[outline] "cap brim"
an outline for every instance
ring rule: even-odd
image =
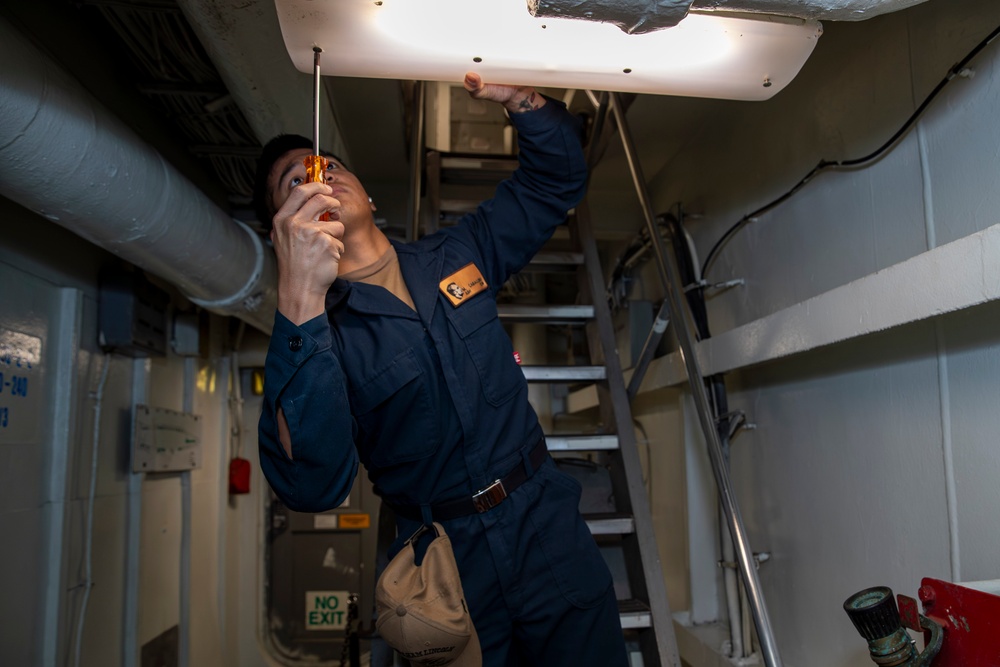
[[[456,660],[448,663],[448,667],[482,667],[483,661],[481,647],[477,633],[474,629],[465,648]]]

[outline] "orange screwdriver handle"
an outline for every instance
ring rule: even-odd
[[[307,182],[316,182],[325,183],[325,175],[329,165],[329,160],[323,156],[315,155],[309,155],[304,158],[304,163],[307,173]],[[326,221],[330,220],[328,211],[320,215],[319,220]]]

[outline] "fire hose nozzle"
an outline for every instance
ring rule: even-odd
[[[870,656],[876,664],[886,667],[922,667],[929,665],[940,650],[943,639],[943,631],[940,625],[924,616],[920,616],[921,627],[931,632],[931,638],[922,654],[918,653],[911,638],[903,626],[892,589],[882,586],[866,589],[850,597],[844,604],[844,609],[860,634],[868,642]]]

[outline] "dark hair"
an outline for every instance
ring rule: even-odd
[[[280,134],[271,139],[263,148],[257,163],[253,189],[253,207],[260,225],[266,230],[271,230],[273,217],[276,212],[269,197],[268,186],[268,178],[275,163],[286,153],[292,150],[313,147],[313,142],[305,137],[294,134]],[[332,154],[324,152],[327,157],[331,157],[343,165],[343,160]]]

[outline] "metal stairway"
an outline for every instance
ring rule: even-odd
[[[595,384],[599,396],[601,433],[597,435],[582,434],[563,437],[571,443],[571,451],[585,452],[605,466],[610,473],[615,509],[613,513],[585,514],[586,522],[599,543],[611,540],[621,549],[628,582],[628,596],[619,600],[622,627],[628,636],[635,636],[645,665],[680,666],[680,661],[645,488],[643,481],[632,416],[616,346],[614,329],[603,283],[603,272],[585,204],[581,204],[569,220],[571,237],[579,262],[577,272],[580,300],[588,305],[574,305],[586,329],[590,365],[548,367],[544,369],[523,368],[529,383],[553,376],[567,382]],[[559,323],[565,306],[542,307],[549,312],[551,322]],[[548,436],[550,450],[556,456],[560,445],[559,436]],[[545,256],[536,258],[542,264]]]
[[[552,273],[573,274],[580,302],[542,305],[499,304],[500,319],[506,323],[528,323],[550,327],[569,327],[585,330],[587,362],[570,365],[522,365],[528,383],[557,386],[596,385],[600,401],[600,426],[592,432],[546,433],[548,448],[557,462],[565,458],[584,458],[607,472],[613,496],[613,511],[584,514],[585,520],[615,573],[621,624],[631,651],[641,654],[644,667],[681,667],[644,481],[628,395],[616,348],[615,335],[596,243],[583,205],[569,219],[571,250],[540,251],[525,272],[539,276]],[[422,201],[415,197],[411,223],[411,239],[429,233],[475,207],[484,198],[481,186],[494,186],[517,166],[513,159],[494,156],[449,155],[420,149],[414,153],[425,158],[421,173],[413,175],[415,188],[426,175],[426,196]],[[467,197],[460,194],[464,186],[471,192]]]
[[[626,595],[619,599],[620,619],[627,638],[634,640],[646,666],[680,666],[673,628],[652,522],[623,375],[615,348],[615,336],[595,240],[581,206],[570,218],[571,235],[578,251],[559,253],[540,253],[526,270],[535,273],[566,271],[566,266],[574,266],[582,304],[557,304],[539,305],[499,304],[501,321],[531,323],[565,327],[584,327],[588,341],[589,363],[569,365],[523,365],[522,370],[528,382],[558,385],[596,385],[601,403],[601,427],[598,433],[546,434],[548,448],[558,463],[565,455],[584,456],[609,472],[615,511],[583,514],[587,524],[599,544],[606,549],[620,551],[626,579],[621,587]]]

